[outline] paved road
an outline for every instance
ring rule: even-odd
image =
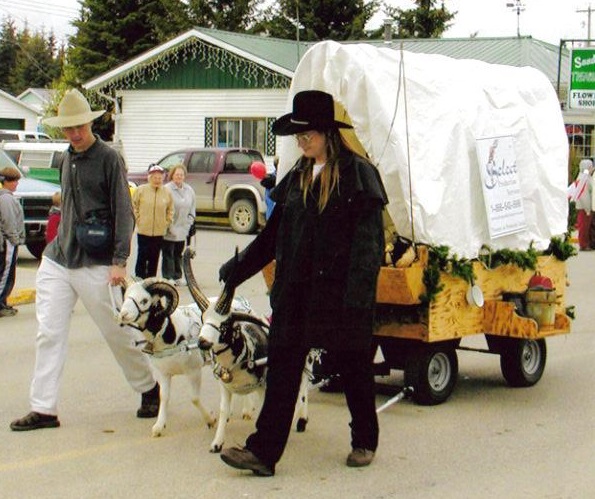
[[[288,448],[274,478],[258,478],[226,467],[207,449],[214,432],[200,426],[197,413],[189,401],[189,390],[183,378],[175,379],[167,434],[156,440],[149,435],[152,421],[135,418],[138,396],[130,391],[110,354],[82,307],[73,313],[69,355],[65,370],[60,410],[61,428],[16,434],[8,429],[9,421],[28,412],[27,395],[33,363],[35,330],[34,305],[21,305],[17,317],[0,319],[0,435],[0,498],[165,498],[360,498],[591,498],[595,489],[595,399],[592,388],[595,377],[595,309],[591,295],[595,278],[595,253],[583,253],[569,263],[570,279],[568,302],[576,305],[577,315],[572,334],[548,339],[548,363],[543,379],[532,389],[508,389],[500,373],[498,356],[459,351],[460,375],[456,391],[444,405],[423,408],[405,400],[380,414],[381,439],[376,461],[369,469],[347,469],[343,463],[349,449],[348,414],[341,394],[312,393],[308,431],[291,435]],[[222,230],[200,230],[194,270],[209,295],[218,293],[216,278],[218,265],[232,254],[236,243],[242,248],[251,238]],[[268,305],[261,276],[255,276],[239,290],[263,311]],[[254,425],[235,416],[228,426],[227,444],[242,443]],[[18,285],[25,288],[33,283],[36,263],[24,254],[18,269]],[[215,411],[218,399],[216,386],[208,370],[204,373],[204,403]],[[381,382],[397,386],[403,379],[397,371]],[[466,341],[477,347],[484,341],[478,336]],[[390,395],[378,395],[378,406]],[[181,302],[191,302],[185,290]]]

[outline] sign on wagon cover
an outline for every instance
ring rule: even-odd
[[[526,221],[523,206],[522,192],[519,180],[517,163],[514,148],[514,138],[510,136],[496,137],[477,139],[476,145],[479,162],[482,187],[490,237],[492,239],[519,232],[526,228]]]

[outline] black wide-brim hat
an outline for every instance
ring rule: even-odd
[[[282,136],[305,132],[311,130],[316,130],[321,131],[336,128],[353,128],[351,125],[335,120],[335,113],[333,97],[329,94],[318,90],[308,90],[297,93],[293,99],[293,111],[281,117],[274,122],[272,128],[273,134]]]

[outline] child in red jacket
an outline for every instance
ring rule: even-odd
[[[58,228],[61,218],[61,192],[55,192],[52,197],[52,206],[49,211],[48,221],[45,236],[47,245],[55,238],[57,234]]]

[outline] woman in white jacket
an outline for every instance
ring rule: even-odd
[[[174,281],[177,286],[185,286],[185,281],[182,277],[182,254],[186,238],[193,232],[195,217],[195,193],[191,186],[185,183],[186,171],[185,167],[180,164],[171,168],[169,172],[169,181],[165,187],[169,189],[174,201],[174,217],[164,237],[162,249],[162,274],[164,278]]]

